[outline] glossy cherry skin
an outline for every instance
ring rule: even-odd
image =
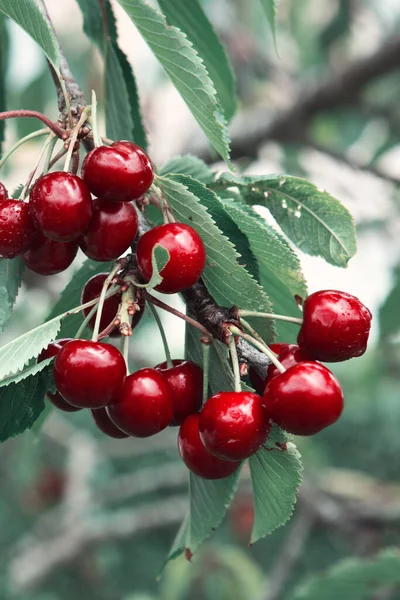
[[[71,341],[71,338],[61,338],[63,339],[58,339],[52,342],[42,351],[38,357],[37,362],[39,363],[58,354],[59,350],[69,342]],[[75,412],[81,410],[80,408],[73,406],[64,400],[64,399],[59,392],[53,393],[47,392],[46,397],[51,401],[54,406],[63,411],[68,412]]]
[[[209,399],[203,407],[200,413],[199,422],[200,437],[206,448],[210,453],[223,460],[240,461],[247,458],[259,450],[267,440],[270,430],[270,416],[266,409],[261,397],[253,393],[247,392],[220,392]]]
[[[125,202],[111,203],[104,200],[96,199],[93,203],[93,215],[88,228],[80,240],[80,247],[87,256],[93,260],[98,261],[108,261],[117,259],[130,247],[137,233],[138,227],[138,220],[136,211],[132,204]]]
[[[152,164],[148,156],[140,147],[129,141],[116,141],[109,147],[103,146],[93,149],[85,158],[82,165],[82,176],[90,191],[96,196],[100,197],[109,202],[125,202],[138,198],[148,191],[153,181],[154,175]]]
[[[331,372],[324,366],[316,362],[308,361],[294,366],[278,376],[274,377],[267,386],[264,393],[264,403],[274,422],[288,432],[297,435],[313,435],[337,421],[343,411],[343,394],[339,382]]]
[[[91,410],[92,416],[96,425],[103,433],[112,438],[119,439],[124,439],[130,437],[118,428],[111,420],[105,407]]]
[[[298,343],[300,347],[305,349],[314,359],[326,362],[338,362],[361,356],[366,350],[371,325],[372,315],[368,308],[363,305],[356,297],[341,291],[329,290],[322,290],[312,294],[305,300],[303,310],[303,322],[298,337]]]
[[[202,404],[203,370],[195,363],[190,361],[180,360],[172,360],[174,367],[168,368],[166,362],[161,363],[154,368],[161,371],[166,378],[173,392],[174,414],[170,424],[174,426],[181,425],[187,416],[200,411]]]
[[[27,203],[16,200],[0,200],[0,258],[13,258],[24,253],[30,247],[35,235],[35,229],[29,213],[29,207]]]
[[[126,368],[123,356],[116,348],[108,344],[84,340],[73,340],[62,348],[57,355],[54,367],[54,373],[56,385],[63,398],[73,405],[82,408],[102,408],[111,402],[120,392],[123,386],[126,374]]]
[[[152,273],[152,265],[151,261],[153,248],[158,244],[168,250],[170,257],[168,262],[160,273],[164,280],[154,289],[164,293],[177,293],[192,286],[201,276],[206,263],[206,252],[201,238],[193,228],[181,223],[170,223],[155,227],[144,234],[138,242],[136,252],[139,269],[146,281],[150,280]]]
[[[8,192],[5,186],[0,181],[0,202],[1,202],[8,199]]]
[[[106,278],[108,277],[108,273],[101,273],[92,277],[85,285],[82,291],[81,300],[81,304],[84,304],[99,297]],[[117,314],[121,300],[121,293],[118,293],[106,299],[104,305],[100,322],[100,331],[103,331],[115,318]],[[136,327],[144,314],[145,302],[145,298],[138,298],[138,304],[141,310],[134,313],[131,324],[132,328]],[[93,316],[89,322],[88,327],[93,330],[94,328],[96,316]],[[118,329],[114,329],[109,336],[118,338],[120,334]],[[83,313],[85,317],[89,314],[91,308],[83,309]]]
[[[30,194],[29,208],[32,219],[39,230],[47,237],[56,241],[70,241],[77,240],[85,231],[88,227],[92,216],[92,202],[90,192],[82,179],[70,173],[62,172],[53,172],[43,176],[37,180]]]
[[[180,455],[186,467],[196,475],[205,479],[219,479],[227,477],[236,471],[239,467],[241,463],[221,460],[208,452],[201,440],[199,432],[199,414],[192,414],[185,419],[180,428],[178,438],[178,447]]]
[[[289,344],[279,343],[270,345],[270,348],[277,356],[282,365],[287,369],[296,364],[306,361],[312,360],[312,358],[307,351],[294,344]],[[249,372],[249,376],[251,383],[256,390],[257,393],[262,396],[266,386],[272,378],[280,374],[280,373],[276,366],[272,364],[268,366],[266,378],[263,380],[251,366]]]
[[[75,258],[78,250],[78,246],[76,242],[57,242],[46,237],[38,232],[29,249],[24,253],[22,257],[25,264],[30,270],[41,275],[51,275],[62,272],[70,266]]]
[[[113,402],[107,408],[109,416],[116,426],[129,435],[142,438],[151,436],[165,429],[171,422],[174,410],[172,390],[163,374],[159,371],[149,368],[144,368],[127,377],[122,390],[119,395],[115,396]]]

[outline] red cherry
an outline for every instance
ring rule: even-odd
[[[201,238],[194,229],[181,223],[170,223],[155,227],[144,234],[140,239],[137,245],[137,259],[139,268],[146,281],[150,280],[152,273],[152,251],[157,244],[167,249],[170,255],[169,261],[159,274],[165,279],[154,289],[166,293],[177,293],[193,285],[201,276],[206,263],[206,252]]]
[[[179,452],[182,459],[187,468],[199,477],[206,479],[219,479],[227,477],[236,471],[240,465],[236,462],[222,460],[210,454],[203,444],[200,437],[199,430],[199,414],[192,414],[185,419],[179,430],[178,443]]]
[[[207,450],[215,456],[224,460],[241,461],[255,453],[267,440],[270,430],[270,416],[265,408],[262,398],[254,393],[244,392],[220,392],[209,399],[201,410],[199,420],[199,429],[201,438]]]
[[[54,367],[55,382],[59,391],[65,400],[77,407],[84,408],[100,408],[106,406],[122,389],[126,373],[125,361],[121,353],[114,347],[108,344],[84,340],[73,340],[64,346],[57,355]]]
[[[200,411],[202,404],[203,370],[197,364],[190,361],[178,360],[172,360],[174,367],[168,368],[166,362],[161,363],[154,368],[161,371],[166,378],[172,390],[173,394],[174,413],[173,418],[170,424],[175,426],[181,425],[187,416]]]
[[[69,342],[71,341],[71,338],[64,338],[62,339],[58,339],[52,342],[42,351],[38,357],[37,362],[39,363],[47,359],[57,355],[60,349]],[[66,412],[75,412],[81,410],[80,408],[73,406],[64,400],[64,399],[59,392],[53,393],[47,392],[46,396],[52,403],[57,408]]]
[[[288,369],[296,364],[306,361],[312,360],[312,358],[307,351],[294,344],[279,343],[270,345],[270,349],[276,354],[278,355],[278,359],[285,368]],[[274,364],[269,364],[267,371],[267,375],[264,381],[252,367],[250,367],[249,372],[250,381],[258,394],[262,396],[266,386],[272,378],[280,374],[280,372]]]
[[[119,429],[111,420],[107,412],[106,408],[98,408],[91,411],[94,421],[98,428],[109,437],[117,439],[124,439],[130,437]]]
[[[334,423],[341,415],[343,408],[343,394],[339,383],[332,373],[324,366],[316,362],[308,361],[293,366],[283,373],[273,378],[266,387],[264,394],[264,403],[271,415],[273,421],[288,432],[299,435],[312,435]]]
[[[144,368],[127,377],[122,390],[119,395],[115,396],[112,404],[108,408],[108,413],[114,424],[127,434],[136,437],[148,437],[161,431],[169,425],[173,416],[173,394],[167,380],[161,372],[150,368]]]
[[[90,192],[82,179],[75,175],[64,172],[51,172],[37,180],[30,194],[29,206],[31,215],[35,224],[45,236],[56,241],[72,241],[78,239],[88,227],[92,214],[92,202]]]
[[[0,202],[1,202],[8,199],[8,192],[5,186],[0,181]]]
[[[152,164],[148,156],[140,147],[129,141],[116,141],[109,147],[103,146],[93,149],[85,158],[82,165],[82,177],[92,193],[110,202],[130,201],[139,197],[148,191],[153,181],[154,175]]]
[[[104,200],[96,199],[93,203],[93,215],[88,228],[80,240],[80,244],[81,248],[86,255],[93,260],[100,261],[108,261],[117,259],[130,247],[137,233],[138,225],[138,220],[135,208],[132,204],[126,202],[110,203]]]
[[[104,282],[108,276],[108,273],[102,273],[94,276],[87,281],[82,291],[81,300],[82,305],[100,296]],[[102,316],[100,322],[100,331],[106,329],[113,321],[117,314],[121,300],[121,293],[119,292],[112,296],[106,299],[103,307]],[[134,313],[131,324],[132,328],[136,327],[140,321],[144,313],[145,301],[144,297],[139,297],[137,300],[140,310]],[[94,328],[96,316],[93,316],[89,322],[88,327],[93,330]],[[118,338],[120,334],[118,329],[114,329],[109,336]],[[85,317],[89,314],[91,308],[83,309],[83,313]]]
[[[304,301],[303,322],[298,337],[298,345],[306,350],[314,359],[326,362],[337,362],[360,356],[366,351],[371,324],[372,314],[356,297],[341,291],[329,290],[323,290],[312,294]]]
[[[29,214],[29,207],[27,203],[16,200],[0,200],[0,258],[13,258],[24,253],[28,249],[34,238],[35,234],[35,229]]]
[[[41,275],[51,275],[62,272],[71,265],[78,251],[78,246],[76,242],[58,242],[47,238],[38,232],[31,246],[23,255],[23,261],[30,270]]]

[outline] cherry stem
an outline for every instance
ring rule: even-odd
[[[93,140],[95,147],[98,147],[102,145],[101,139],[98,132],[97,109],[97,99],[96,94],[94,90],[92,90],[92,109],[91,120],[92,128]]]
[[[52,155],[56,144],[58,140],[56,139],[58,138],[54,137],[53,138],[49,144],[48,148],[47,150],[42,172],[43,174],[47,174],[50,168],[50,164]]]
[[[120,349],[125,361],[127,371],[127,375],[129,375],[129,350],[130,336],[121,336]]]
[[[119,329],[122,336],[132,336],[132,326],[131,328],[132,315],[131,311],[135,304],[135,292],[133,286],[128,280],[126,290],[122,293],[122,297],[120,306],[119,311],[116,317],[119,321]]]
[[[277,358],[274,352],[267,346],[260,342],[252,336],[243,332],[235,326],[230,326],[229,329],[233,334],[242,338],[254,346],[268,357],[272,363],[276,366],[280,373],[284,373],[286,370],[284,366],[280,362]]]
[[[209,369],[210,349],[210,345],[211,345],[209,340],[202,342],[202,348],[203,370],[203,395],[202,393],[203,405],[207,401],[208,397],[209,375]]]
[[[246,320],[242,318],[241,323],[244,327],[252,336],[266,347],[268,348],[267,344],[266,344],[262,338],[258,333]]]
[[[241,392],[241,382],[239,362],[237,352],[235,337],[233,334],[229,338],[228,343],[231,356],[231,359],[234,377],[234,386],[235,392]],[[231,330],[232,331],[233,327]]]
[[[112,270],[104,282],[101,293],[98,300],[98,308],[96,316],[95,324],[92,337],[92,341],[97,341],[100,327],[100,323],[103,309],[107,293],[108,288],[112,282],[116,274],[121,268],[119,263],[117,263]]]
[[[149,306],[152,313],[156,321],[162,340],[166,357],[167,368],[172,368],[173,364],[169,347],[164,327],[163,328],[162,322],[155,307],[150,302]]]
[[[238,312],[240,317],[259,317],[263,318],[279,320],[294,323],[301,325],[303,323],[303,319],[299,318],[282,315],[278,315],[271,313],[256,312],[249,310],[244,310],[240,309]]]
[[[89,322],[96,313],[98,309],[99,296],[95,301],[96,302],[92,307],[90,311],[79,328],[74,337],[76,339],[80,338],[82,334],[87,326]],[[106,295],[106,299],[114,295],[119,290],[119,286],[112,286],[108,291]]]
[[[49,169],[51,169],[61,158],[67,154],[67,149],[63,146],[60,150],[51,161],[49,165]]]
[[[28,193],[30,187],[38,168],[43,157],[47,149],[52,143],[52,142],[55,137],[54,133],[50,133],[44,143],[42,147],[35,165],[29,176],[27,181],[19,197],[21,199],[25,199]]]
[[[178,310],[166,304],[162,301],[149,294],[147,291],[144,291],[144,295],[149,302],[162,309],[185,321],[198,329],[206,336],[212,340],[213,335],[202,325],[198,321],[184,314]]]
[[[69,141],[69,145],[64,167],[64,172],[69,172],[70,168],[70,165],[75,146],[78,136],[80,130],[86,121],[90,113],[90,108],[86,107],[83,111],[77,124],[74,129]]]
[[[102,143],[107,145],[111,145],[115,142],[109,138],[105,137],[106,136],[101,136],[100,139]]]
[[[62,139],[66,134],[65,130],[61,128],[58,124],[54,122],[41,113],[37,111],[31,110],[14,110],[12,111],[6,111],[0,113],[0,120],[3,120],[11,118],[34,118],[38,119],[42,122],[58,137]]]
[[[24,137],[17,141],[3,157],[0,162],[0,170],[5,163],[16,150],[24,144],[34,138],[49,134],[50,130],[47,128],[43,128],[45,129],[38,130]]]

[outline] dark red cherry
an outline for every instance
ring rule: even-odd
[[[23,255],[23,260],[26,266],[32,271],[41,275],[51,275],[62,272],[71,265],[78,251],[78,246],[76,242],[58,242],[45,237],[41,233],[37,233],[30,247]]]
[[[75,406],[82,408],[101,408],[110,403],[121,391],[126,375],[126,368],[123,356],[116,348],[108,344],[84,340],[73,340],[64,346],[57,355],[54,367],[54,372],[56,385],[63,398]]]
[[[0,202],[1,202],[8,199],[8,192],[5,186],[0,181]]]
[[[71,338],[61,338],[63,339],[58,339],[52,342],[42,351],[38,357],[37,362],[39,363],[49,358],[56,356],[61,348],[71,341]],[[59,392],[53,393],[47,392],[46,396],[52,403],[57,408],[66,412],[75,412],[81,410],[80,408],[73,406],[64,400],[64,399]]]
[[[144,368],[127,377],[122,390],[118,395],[114,397],[114,401],[107,408],[109,416],[116,426],[129,435],[136,437],[146,437],[151,436],[165,429],[171,422],[173,415],[173,394],[167,380],[161,372],[150,368]]]
[[[105,434],[111,438],[120,439],[128,438],[129,436],[120,430],[111,420],[107,412],[106,408],[99,408],[91,410],[92,415],[95,423],[98,428]]]
[[[158,244],[168,250],[170,257],[168,262],[160,273],[164,280],[154,289],[166,293],[177,293],[192,286],[201,276],[206,263],[206,252],[201,238],[197,232],[191,227],[181,223],[170,223],[155,227],[144,234],[138,242],[136,253],[139,268],[145,280],[150,280],[152,273],[152,250]]]
[[[307,351],[294,344],[282,344],[274,344],[270,345],[270,349],[277,355],[278,359],[285,368],[288,369],[296,364],[306,361],[312,360],[312,358]],[[250,367],[249,372],[250,381],[258,394],[262,396],[266,386],[272,378],[280,374],[280,373],[276,366],[270,363],[267,370],[267,375],[264,381],[252,367]]]
[[[111,203],[104,200],[96,199],[93,203],[93,215],[88,228],[80,240],[80,247],[87,256],[93,260],[100,261],[108,261],[117,259],[130,247],[137,233],[138,225],[138,220],[135,208],[132,204],[125,202]]]
[[[179,430],[178,445],[180,455],[186,467],[196,475],[205,479],[219,479],[227,477],[236,471],[240,465],[238,462],[226,461],[220,459],[210,454],[203,444],[200,437],[199,430],[199,414],[192,414],[185,419]]]
[[[16,200],[0,200],[0,258],[13,258],[24,253],[30,247],[35,235],[35,229],[29,214],[29,207],[27,203]]]
[[[37,180],[30,194],[29,208],[32,218],[37,227],[47,237],[56,241],[70,241],[77,240],[88,228],[92,214],[92,202],[90,192],[82,179],[70,173],[62,172],[53,172],[43,176]]]
[[[300,435],[312,435],[334,423],[341,415],[343,408],[343,394],[339,383],[333,374],[324,366],[316,362],[308,361],[293,366],[283,373],[273,378],[266,387],[264,394],[264,402],[275,423],[290,433]]]
[[[105,280],[108,276],[108,273],[102,273],[94,276],[87,281],[82,291],[81,300],[81,304],[84,304],[99,297]],[[116,293],[115,295],[108,298],[105,301],[100,322],[100,331],[106,329],[114,320],[117,314],[121,300],[121,293]],[[141,311],[136,311],[131,321],[132,329],[136,327],[140,321],[144,313],[145,303],[144,297],[139,297],[137,301]],[[94,328],[96,316],[93,316],[89,322],[88,327],[93,330]],[[120,334],[118,329],[114,329],[109,336],[117,338]],[[83,313],[85,317],[89,314],[91,308],[83,309]],[[136,293],[140,296],[140,291]]]
[[[322,290],[312,294],[304,301],[303,316],[303,322],[298,337],[298,343],[300,347],[305,349],[314,359],[326,362],[335,362],[347,360],[351,358],[361,356],[366,350],[371,325],[372,315],[368,308],[363,305],[358,298],[344,292],[332,290]]]
[[[174,414],[170,424],[175,426],[181,425],[187,416],[200,411],[202,404],[203,370],[197,364],[190,361],[180,360],[173,360],[173,367],[168,368],[166,361],[154,367],[161,371],[166,378],[173,392]]]
[[[199,420],[199,428],[201,439],[208,451],[215,456],[224,460],[239,461],[244,460],[259,450],[267,440],[270,430],[270,416],[265,408],[262,398],[254,393],[246,392],[220,392],[209,399],[201,410]]]
[[[152,164],[148,156],[140,147],[129,141],[116,141],[109,147],[103,146],[93,149],[85,158],[82,165],[82,177],[92,193],[110,202],[130,201],[139,197],[148,191],[153,181],[154,175]]]

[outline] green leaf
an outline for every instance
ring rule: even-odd
[[[260,0],[270,25],[273,37],[275,49],[277,53],[276,27],[276,21],[277,17],[278,5],[279,0]]]
[[[0,13],[0,112],[6,111],[6,76],[8,57],[8,52],[9,38],[4,16]],[[2,155],[2,145],[4,141],[6,120],[2,120],[0,123],[0,158]]]
[[[17,383],[12,383],[6,387],[0,388],[0,443],[23,432],[31,427],[44,409],[44,398],[48,387],[46,371],[43,371],[27,378]],[[52,367],[47,367],[47,370],[52,371]]]
[[[191,473],[189,477],[190,504],[189,513],[178,532],[168,556],[168,561],[185,552],[190,557],[221,523],[235,493],[240,471],[240,467],[235,473],[226,478],[218,480],[208,480],[202,479]]]
[[[143,0],[118,0],[119,4],[123,7],[161,64],[207,136],[210,142],[221,156],[228,162],[229,158],[229,140],[224,115],[218,103],[215,89],[204,65],[192,45],[181,31],[175,27],[168,26],[162,14],[149,5]]]
[[[7,386],[13,383],[17,383],[42,371],[54,360],[54,356],[38,363],[33,364],[32,366],[20,372],[13,376],[7,378],[0,381],[0,388]]]
[[[0,0],[0,11],[13,20],[18,25],[28,33],[41,48],[56,70],[59,64],[59,52],[57,42],[49,26],[37,4],[34,0]]]
[[[287,435],[277,427],[274,427],[266,446],[250,457],[249,462],[253,487],[255,515],[251,539],[252,544],[269,534],[277,528],[285,524],[292,514],[296,498],[296,494],[301,482],[301,472],[302,468],[299,454],[295,445],[288,441]]]
[[[135,77],[131,66],[126,56],[115,42],[111,42],[109,46],[106,59],[105,86],[106,114],[107,136],[113,139],[126,139],[127,136],[144,149],[147,150],[147,141],[146,134],[141,115],[138,91]]]
[[[179,174],[189,176],[205,184],[211,182],[214,178],[214,173],[202,159],[192,155],[185,155],[183,156],[177,156],[167,161],[161,168],[159,174],[163,176],[170,174]]]
[[[400,269],[398,266],[395,276],[394,284],[389,294],[382,305],[379,310],[379,315],[380,337],[382,340],[386,340],[396,336],[400,330]]]
[[[0,331],[3,331],[11,316],[14,304],[17,297],[22,280],[22,276],[24,269],[24,264],[21,257],[17,257],[13,259],[0,259]]]
[[[248,239],[252,253],[257,258],[260,271],[260,282],[272,302],[273,310],[276,314],[282,314],[295,317],[301,317],[301,312],[293,296],[298,295],[303,298],[307,296],[307,287],[298,257],[283,237],[263,220],[252,208],[238,202],[222,200],[223,206],[228,213]],[[279,338],[288,343],[295,342],[298,331],[296,325],[282,321],[276,321],[275,325]]]
[[[40,354],[41,350],[47,347],[49,343],[55,339],[61,327],[61,319],[56,317],[47,323],[42,324],[3,346],[0,349],[0,381],[6,377],[19,371],[33,358],[35,358]]]
[[[234,73],[225,49],[198,1],[192,0],[188,4],[187,0],[157,0],[169,26],[174,26],[182,31],[187,37],[202,60],[216,89],[217,95],[228,121],[233,117],[237,107]]]
[[[271,213],[284,232],[301,250],[310,255],[323,257],[327,262],[336,266],[345,267],[350,259],[356,252],[356,235],[354,222],[348,210],[337,200],[311,183],[302,178],[287,176],[248,177],[238,178],[228,174],[223,176],[215,183],[216,188],[220,185],[224,188],[240,188],[243,200],[248,204],[265,206]]]
[[[341,561],[326,573],[312,579],[296,589],[290,596],[290,600],[345,600],[369,600],[378,596],[379,590],[388,586],[400,586],[400,553],[398,548],[386,548],[374,557],[368,559],[354,558]]]
[[[118,36],[115,19],[110,2],[106,0],[105,4],[107,19],[107,38],[101,12],[97,0],[78,0],[84,19],[83,27],[86,34],[97,46],[105,59],[105,104],[107,136],[113,139],[131,139],[143,148],[147,149],[147,140],[141,116],[137,87],[132,68],[127,58],[117,44]]]
[[[221,204],[217,196],[199,182],[188,177],[177,175],[166,178],[157,177],[156,182],[161,188],[177,220],[193,227],[201,236],[207,252],[207,262],[202,278],[209,292],[218,304],[228,307],[235,305],[240,307],[247,306],[251,310],[265,312],[271,312],[272,307],[266,294],[255,280],[240,263],[240,258],[233,245],[222,233],[208,212],[216,205]],[[271,321],[259,318],[250,319],[253,326],[267,342],[272,342],[275,332]]]
[[[148,292],[153,289],[162,282],[163,278],[160,273],[165,266],[168,262],[170,257],[169,252],[165,248],[158,244],[156,244],[152,251],[152,275],[149,282],[144,286]]]
[[[57,303],[53,306],[52,310],[46,318],[46,322],[63,313],[80,305],[83,287],[90,278],[100,273],[109,273],[112,267],[113,262],[103,263],[96,262],[88,259],[76,273],[72,277],[70,281],[61,294]],[[74,337],[82,322],[82,314],[67,316],[63,321],[58,337],[63,338]]]

